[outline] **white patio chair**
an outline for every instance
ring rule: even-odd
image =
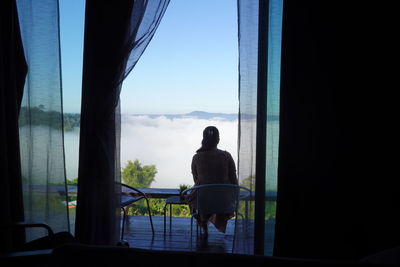
[[[233,245],[235,242],[235,237],[237,221],[239,197],[239,192],[242,187],[238,185],[234,184],[206,184],[192,187],[182,192],[182,196],[183,195],[194,193],[196,194],[196,209],[193,211],[191,211],[192,218],[191,219],[191,232],[190,234],[192,238],[192,234],[193,222],[194,216],[201,214],[228,214],[235,213],[235,226],[234,230]],[[197,232],[198,235],[198,229]]]
[[[145,193],[144,193],[138,189],[125,184],[120,183],[121,189],[121,208],[123,212],[122,224],[121,235],[121,243],[125,243],[124,238],[125,223],[127,212],[126,208],[132,205],[136,202],[142,199],[145,199],[147,205],[147,209],[148,213],[153,237],[154,235],[154,229],[151,212],[149,201]],[[131,194],[128,193],[135,193],[135,195]]]

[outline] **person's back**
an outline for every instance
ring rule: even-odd
[[[219,132],[217,128],[213,126],[208,126],[203,132],[203,137],[201,149],[198,149],[192,159],[191,168],[195,185],[212,184],[237,184],[238,182],[236,174],[235,162],[229,152],[218,149],[217,145],[219,142]],[[198,223],[204,230],[207,237],[208,229],[207,225],[210,220],[220,232],[225,232],[227,221],[235,215],[233,214],[199,214],[201,215],[196,217]],[[192,210],[196,210],[196,192],[195,192],[188,196],[187,200]]]
[[[232,157],[229,152],[225,151],[216,148],[211,150],[199,152],[194,155],[192,162],[192,171],[195,181],[195,185],[208,184],[237,184],[235,165]]]

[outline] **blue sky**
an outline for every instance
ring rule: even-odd
[[[84,0],[59,0],[60,20],[61,59],[62,63],[62,74],[63,96],[64,112],[80,112],[81,94],[82,63],[83,57],[84,16],[85,2]]]
[[[196,110],[202,110],[212,112],[236,113],[238,109],[238,57],[237,24],[237,2],[233,0],[171,0],[170,4],[153,39],[135,67],[123,83],[121,95],[121,103],[122,113],[184,113]],[[83,50],[84,0],[60,0],[60,9],[64,107],[65,112],[80,112],[82,56]]]

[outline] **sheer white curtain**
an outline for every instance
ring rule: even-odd
[[[257,101],[258,41],[258,11],[259,1],[254,1],[238,0],[238,24],[239,54],[239,122],[238,145],[238,173],[239,183],[253,191],[255,190],[256,132]],[[239,210],[247,216],[246,221],[238,220],[239,225],[237,226],[235,250],[243,252],[247,254],[253,254],[254,246],[254,201],[241,201]]]
[[[69,231],[66,182],[64,156],[63,133],[63,120],[60,46],[58,1],[50,0],[37,1],[33,0],[18,0],[17,5],[25,57],[28,65],[28,70],[21,107],[19,122],[21,165],[23,188],[25,221],[43,222],[49,224],[55,232],[64,231]],[[27,239],[35,238],[39,233],[30,231]]]
[[[259,197],[251,196],[252,201],[240,201],[240,211],[246,215],[247,219],[237,221],[241,224],[237,226],[235,250],[250,254],[257,253],[267,255],[272,255],[274,240],[276,204],[279,132],[280,71],[282,10],[282,0],[256,1],[238,0],[239,51],[239,105],[238,174],[240,184],[254,191],[260,192]],[[257,210],[260,214],[256,217],[256,205],[261,205],[262,209]],[[263,242],[257,242],[255,234]],[[257,174],[261,169],[264,173]],[[264,246],[264,250],[258,247]],[[257,222],[260,227],[256,228]],[[258,232],[261,228],[262,232]]]

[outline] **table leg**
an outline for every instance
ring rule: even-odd
[[[166,234],[166,210],[167,204],[165,204],[164,209],[164,238]]]
[[[172,204],[170,204],[170,233],[172,230]]]

